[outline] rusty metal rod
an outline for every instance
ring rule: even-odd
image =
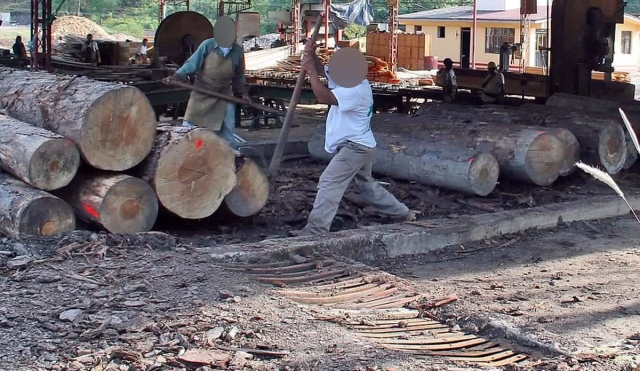
[[[288,108],[280,134],[268,171],[269,176],[274,179],[279,169],[291,126],[295,112],[306,78],[306,71],[301,68]],[[315,43],[316,39],[318,35],[321,23],[324,15],[320,14],[317,19],[312,34],[310,38],[310,42]]]
[[[246,106],[251,108],[280,116],[285,116],[286,113],[264,105],[247,101],[243,99],[212,91],[175,80],[170,80],[169,83],[176,86],[192,90],[197,92],[224,100],[228,102],[234,103]]]

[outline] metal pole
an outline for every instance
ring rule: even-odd
[[[324,29],[325,27],[324,36],[324,42],[325,48],[328,48],[329,32],[329,18],[328,13],[329,15],[329,9],[331,2],[331,0],[325,0],[324,14],[326,15],[324,18]]]
[[[476,63],[475,52],[476,44],[477,22],[477,0],[474,0],[473,5],[473,21],[472,32],[471,51],[471,55],[472,69],[476,69]]]
[[[549,47],[550,41],[550,10],[552,5],[551,1],[547,0],[546,19],[546,30],[545,51],[544,58],[546,66],[546,82],[547,87],[546,92],[546,98],[549,98],[551,90],[550,66],[550,56],[551,52]]]

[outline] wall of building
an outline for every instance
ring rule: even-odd
[[[472,29],[472,23],[467,21],[447,22],[431,22],[408,20],[400,20],[401,24],[406,25],[406,32],[413,33],[416,31],[416,26],[422,26],[422,32],[431,36],[431,46],[430,55],[437,56],[440,62],[447,57],[452,59],[456,65],[460,63],[461,55],[461,33],[462,28],[468,28]],[[493,27],[498,28],[511,28],[515,29],[515,41],[519,43],[520,37],[520,31],[518,22],[508,23],[499,23],[479,22],[477,29],[476,47],[475,51],[476,59],[476,64],[482,66],[487,64],[492,61],[498,63],[499,61],[499,54],[488,53],[485,51],[487,28]],[[438,26],[445,26],[445,38],[438,38]],[[519,63],[515,61],[514,68]]]
[[[632,24],[631,22],[625,22],[625,24],[617,25],[616,32],[614,50],[614,61],[613,66],[616,70],[623,71],[635,72],[638,70],[638,66],[640,62],[640,26],[636,24]],[[622,54],[622,31],[631,31],[631,54]]]

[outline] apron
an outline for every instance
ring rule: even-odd
[[[88,43],[84,53],[84,58],[86,63],[95,63],[97,59],[95,51],[92,46],[94,45],[92,43]]]
[[[204,127],[214,131],[220,131],[222,127],[228,103],[229,102],[193,91],[192,90],[184,117],[184,120],[188,121],[199,127]],[[195,86],[225,94],[232,95],[232,81],[235,74],[234,71],[231,58],[226,58],[215,52],[211,52],[205,59],[203,66],[196,76]]]

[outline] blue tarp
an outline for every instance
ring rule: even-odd
[[[362,26],[368,26],[373,20],[373,9],[369,0],[355,0],[346,4],[335,4],[330,5],[329,16],[330,21],[339,29],[345,29],[350,24],[354,24]]]

